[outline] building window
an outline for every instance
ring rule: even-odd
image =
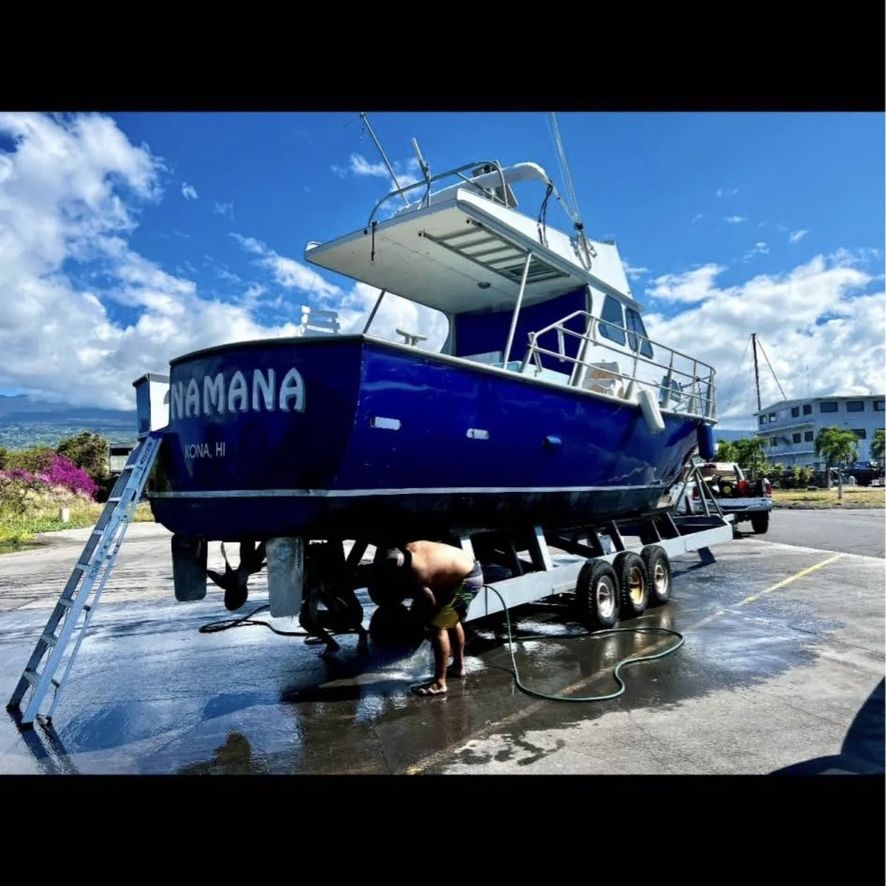
[[[802,436],[799,432],[797,433],[793,433],[792,437],[793,443],[800,443],[801,441]]]
[[[791,416],[794,417],[799,417],[800,413],[800,408],[798,407],[792,407],[791,410]]]
[[[770,445],[774,447],[779,445],[778,444],[778,437],[771,437],[770,440]]]
[[[624,321],[621,303],[611,296],[606,296],[603,304],[601,321],[599,325],[600,333],[605,337],[619,344],[625,345]]]
[[[847,401],[847,412],[864,412],[864,401]]]
[[[838,403],[834,401],[830,402],[820,402],[820,413],[836,413],[838,410]]]
[[[886,408],[886,401],[883,400],[879,401],[874,401],[874,411],[884,411]]]
[[[767,419],[765,414],[761,414],[759,417],[759,424],[761,425],[765,424]]]
[[[810,404],[804,404],[802,408],[803,412],[804,415],[808,415],[812,413],[812,405]]]
[[[810,431],[806,431],[804,434],[804,442],[814,442],[814,432]]]
[[[777,416],[775,412],[770,412],[768,418],[770,423],[775,422]]]
[[[852,433],[857,437],[855,438],[863,440],[866,439],[866,429],[852,429]]]

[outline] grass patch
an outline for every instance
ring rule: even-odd
[[[29,494],[20,512],[16,513],[0,509],[0,545],[7,547],[33,542],[37,534],[66,529],[91,527],[95,525],[105,505],[74,494],[54,490],[45,492]],[[146,501],[137,506],[133,522],[153,522],[150,506]],[[59,510],[63,507],[70,509],[70,520],[66,523],[60,519]]]
[[[773,489],[772,496],[775,507],[792,508],[886,508],[886,487],[858,487],[844,486],[842,502],[838,497],[838,491],[836,487],[830,490],[822,489],[812,491]]]

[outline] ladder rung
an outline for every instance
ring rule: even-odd
[[[33,686],[36,686],[39,682],[42,675],[35,671],[28,670],[26,669],[23,675],[28,682]]]
[[[41,638],[49,647],[53,646],[57,643],[58,639],[54,634],[50,633],[42,633]]]
[[[58,605],[60,605],[67,609],[73,607],[75,600],[71,598],[60,598],[58,601]]]
[[[61,683],[53,677],[50,681],[53,686],[57,689],[61,688]]]
[[[120,501],[122,497],[123,496],[117,496],[113,497],[108,497],[107,502],[111,503],[115,503]]]

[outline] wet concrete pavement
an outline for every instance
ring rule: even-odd
[[[886,509],[848,509],[844,511],[832,510],[794,509],[779,508],[772,512],[768,532],[760,539],[768,541],[794,545],[802,545],[818,549],[858,554],[886,558]],[[750,524],[741,524],[741,530],[750,529]]]
[[[430,672],[431,654],[426,643],[411,653],[375,650],[367,660],[356,653],[356,636],[345,636],[337,661],[321,659],[318,647],[253,626],[206,635],[197,630],[205,623],[230,617],[216,588],[200,603],[177,603],[173,598],[168,533],[152,524],[133,525],[56,714],[54,736],[37,729],[20,733],[10,717],[0,717],[0,773],[764,773],[816,758],[839,756],[854,718],[884,675],[884,575],[882,559],[783,545],[753,534],[716,548],[717,563],[700,568],[694,555],[677,559],[672,602],[622,626],[660,625],[684,632],[687,643],[671,657],[624,669],[627,692],[619,699],[593,704],[562,704],[531,698],[514,688],[507,648],[491,627],[470,632],[466,681],[451,681],[448,698],[424,699],[411,696],[409,687]],[[61,539],[52,547],[0,557],[0,694],[8,698],[81,546]],[[672,641],[649,635],[624,634],[522,643],[516,656],[523,681],[537,690],[559,694],[604,694],[613,691],[612,666],[629,653],[661,649]],[[879,719],[852,752],[852,771],[883,772],[882,704],[873,705]],[[520,614],[518,631],[560,633],[576,630],[563,616],[534,608]],[[243,613],[266,601],[266,586],[259,575]],[[276,619],[275,626],[297,631],[295,620]],[[363,596],[367,620],[372,606]]]

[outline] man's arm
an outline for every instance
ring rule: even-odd
[[[423,586],[420,588],[420,592],[429,603],[432,607],[436,608],[437,604],[436,598],[433,592],[428,586]]]

